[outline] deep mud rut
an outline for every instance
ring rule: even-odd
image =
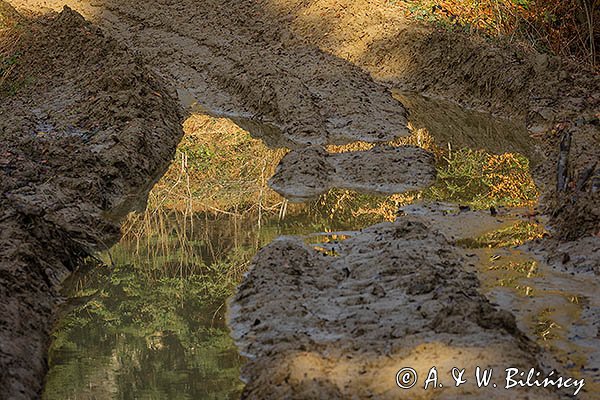
[[[406,23],[399,10],[383,0],[339,1],[326,0],[312,1],[185,1],[173,4],[156,1],[142,4],[118,1],[11,0],[11,4],[19,8],[41,10],[60,10],[65,3],[100,25],[108,33],[141,53],[147,63],[175,86],[187,101],[196,101],[213,113],[240,115],[280,126],[289,146],[346,142],[354,140],[379,141],[406,134],[404,108],[392,100],[385,88],[411,89],[523,121],[540,142],[544,159],[535,175],[561,238],[575,239],[583,234],[597,233],[600,204],[597,194],[555,194],[558,144],[565,133],[573,136],[569,157],[570,190],[599,157],[599,136],[600,80],[597,75],[562,60],[509,45],[492,45],[476,38],[439,31]]]
[[[104,34],[69,10],[45,18],[30,13],[32,33],[24,35],[19,76],[35,78],[16,95],[2,98],[2,173],[1,300],[0,389],[12,398],[31,398],[40,393],[48,329],[60,282],[76,264],[77,258],[113,241],[118,235],[117,222],[147,191],[168,162],[181,132],[177,95],[182,103],[196,103],[210,113],[275,127],[285,146],[294,149],[300,163],[286,172],[286,160],[272,183],[284,194],[303,198],[336,186],[368,189],[424,186],[430,178],[426,155],[410,155],[425,165],[416,173],[409,164],[403,174],[380,174],[384,166],[368,168],[347,180],[346,175],[359,165],[383,159],[375,149],[342,167],[344,160],[316,149],[319,160],[304,156],[308,145],[342,144],[355,141],[384,142],[408,134],[406,109],[393,97],[390,88],[412,89],[520,120],[535,134],[541,157],[535,174],[558,239],[588,238],[571,243],[547,242],[542,246],[580,251],[585,256],[597,257],[600,206],[594,173],[579,189],[575,182],[599,157],[599,78],[559,60],[510,46],[501,46],[405,23],[394,8],[383,1],[225,1],[135,2],[103,0],[96,2],[65,2],[103,30]],[[246,398],[392,398],[394,381],[378,374],[395,375],[399,360],[419,360],[425,363],[460,359],[466,369],[478,362],[488,365],[557,368],[517,327],[512,314],[494,308],[482,294],[474,274],[463,269],[462,253],[427,221],[410,216],[389,224],[370,228],[341,245],[339,257],[326,257],[288,237],[262,249],[232,305],[232,320],[240,347],[252,357]],[[572,136],[568,170],[572,184],[559,194],[555,190],[558,143],[565,133]],[[10,0],[17,9],[42,13],[61,10],[65,1]],[[441,398],[480,398],[480,392],[465,386],[463,392],[443,393]],[[494,392],[494,398],[526,396],[525,392]],[[309,172],[314,161],[323,166],[320,179]],[[561,258],[567,267],[577,267],[576,259]],[[535,396],[553,397],[558,394],[538,392]],[[293,170],[306,172],[304,181]]]
[[[132,53],[72,11],[66,10],[60,14],[28,21],[13,13],[11,22],[22,24],[28,30],[17,44],[21,59],[10,78],[33,77],[34,83],[23,85],[17,96],[2,97],[0,112],[0,191],[0,397],[8,399],[29,399],[39,397],[46,368],[45,358],[52,313],[57,303],[59,284],[76,266],[81,257],[111,245],[119,236],[118,220],[147,194],[153,183],[165,170],[181,135],[180,110],[161,80],[143,67]],[[2,3],[2,17],[6,16],[8,8]]]

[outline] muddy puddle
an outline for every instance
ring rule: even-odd
[[[50,368],[44,394],[44,399],[129,398],[158,399],[226,399],[239,398],[243,385],[240,379],[240,368],[243,362],[225,324],[225,301],[233,292],[256,251],[282,235],[303,235],[308,242],[325,244],[347,237],[335,232],[364,227],[383,219],[379,214],[350,219],[346,214],[331,214],[331,202],[291,207],[284,217],[279,213],[263,214],[260,225],[258,211],[241,215],[197,213],[192,216],[176,211],[135,221],[122,242],[100,255],[101,265],[93,260],[67,281],[64,293],[69,299],[54,333],[54,340],[49,353]]]
[[[556,356],[560,363],[577,376],[586,377],[588,386],[597,393],[600,388],[600,340],[598,336],[599,304],[597,300],[598,284],[592,275],[581,274],[576,276],[554,269],[527,253],[517,249],[492,248],[476,249],[480,262],[475,265],[479,268],[485,286],[484,293],[502,308],[512,311],[517,317],[519,327],[550,353]]]
[[[518,327],[575,376],[585,377],[587,387],[600,382],[598,325],[600,305],[594,296],[599,286],[587,276],[573,276],[545,264],[541,259],[526,251],[523,245],[546,234],[543,221],[536,216],[535,207],[538,193],[530,173],[530,160],[536,159],[536,150],[522,125],[406,93],[394,93],[409,109],[413,135],[403,142],[386,144],[419,146],[434,155],[436,179],[432,186],[383,196],[371,194],[367,187],[359,193],[335,186],[309,196],[296,196],[301,204],[292,204],[268,187],[270,176],[278,173],[281,159],[289,152],[269,148],[297,148],[274,126],[246,116],[211,116],[202,116],[189,124],[172,169],[166,176],[161,201],[151,201],[147,211],[129,219],[122,242],[86,265],[66,283],[64,294],[69,298],[55,329],[49,358],[50,368],[43,398],[47,399],[127,398],[238,399],[245,385],[241,380],[243,362],[225,321],[226,305],[258,250],[282,236],[300,236],[305,244],[335,258],[342,243],[370,225],[414,215],[429,222],[464,252],[469,270],[474,271],[481,282],[481,291],[494,303],[516,315]],[[325,148],[331,154],[369,150],[369,146],[336,143]],[[209,132],[224,141],[216,147],[194,141]],[[197,204],[191,198],[211,198]],[[187,141],[190,130],[199,130]]]
[[[467,267],[476,272],[481,282],[481,290],[492,303],[513,313],[517,318],[517,326],[574,375],[585,378],[590,391],[597,391],[600,386],[600,340],[598,336],[599,306],[596,293],[600,288],[593,274],[582,273],[576,274],[548,264],[543,258],[528,250],[527,243],[538,240],[547,234],[543,221],[531,215],[532,210],[523,208],[504,209],[492,217],[487,213],[462,211],[455,205],[446,204],[431,206],[405,206],[405,213],[409,215],[425,215],[452,239],[456,245],[464,249],[468,261]]]

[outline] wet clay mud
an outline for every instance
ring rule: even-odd
[[[572,250],[597,254],[600,208],[596,162],[600,154],[598,116],[600,80],[598,76],[553,56],[408,23],[388,1],[299,0],[140,2],[113,0],[65,2],[96,25],[64,6],[65,1],[10,0],[25,18],[2,2],[3,47],[22,58],[4,79],[0,108],[0,186],[2,194],[0,246],[0,322],[0,390],[17,399],[36,398],[40,393],[45,367],[45,351],[59,284],[76,266],[80,258],[112,244],[119,235],[118,222],[130,209],[144,205],[146,194],[170,160],[181,133],[180,101],[186,96],[214,114],[238,118],[240,126],[270,126],[258,134],[292,149],[273,179],[271,185],[289,197],[310,198],[334,186],[388,193],[421,187],[432,180],[430,157],[424,150],[406,148],[330,154],[311,146],[355,142],[383,143],[409,134],[407,109],[392,89],[413,90],[513,119],[526,129],[514,133],[533,137],[541,155],[533,175],[542,192],[543,208],[550,217],[552,238],[533,246],[548,259],[559,257],[566,268],[578,269]],[[231,304],[231,322],[238,345],[251,359],[244,376],[248,379],[245,398],[391,398],[396,395],[393,377],[403,360],[420,368],[440,360],[446,367],[460,359],[465,369],[477,365],[559,368],[553,360],[545,361],[540,348],[519,329],[512,314],[494,307],[482,293],[475,273],[464,268],[462,252],[424,218],[405,216],[395,222],[368,228],[336,247],[334,256],[321,254],[292,237],[277,240],[258,253],[251,270]],[[493,398],[553,398],[554,393],[497,390]],[[481,392],[466,386],[455,392],[440,391],[441,398],[481,398]],[[511,142],[519,149],[530,145],[526,138]],[[417,122],[419,105],[412,104]],[[400,166],[389,169],[390,159]]]
[[[422,378],[433,365],[445,373],[458,363],[464,368],[474,371],[477,366],[500,369],[509,364],[541,368],[539,348],[517,329],[513,315],[492,306],[480,292],[478,279],[474,273],[465,271],[461,253],[448,242],[444,236],[419,217],[405,216],[392,223],[385,223],[365,229],[340,243],[333,256],[314,250],[295,238],[282,237],[258,252],[249,273],[231,303],[230,320],[236,341],[249,360],[242,373],[248,384],[242,397],[250,399],[281,398],[404,398],[481,398],[480,389],[474,384],[453,388],[447,381],[447,388],[423,393],[422,382],[410,390],[400,390],[393,379],[402,367],[411,365]],[[544,391],[532,392],[489,388],[488,396],[499,399],[520,398],[561,398],[556,394]]]
[[[46,368],[45,358],[53,312],[58,301],[60,284],[77,266],[80,259],[113,243],[119,236],[118,220],[147,194],[153,183],[165,170],[181,135],[179,106],[159,78],[142,66],[132,53],[87,22],[77,13],[67,8],[59,14],[32,19],[20,16],[5,3],[1,3],[3,22],[14,25],[19,38],[16,51],[20,58],[12,72],[4,77],[3,91],[10,84],[19,85],[18,96],[4,93],[0,97],[0,261],[0,398],[30,399],[39,397]]]

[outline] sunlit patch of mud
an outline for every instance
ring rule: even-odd
[[[467,378],[469,382],[459,389],[453,387],[450,371],[458,365],[466,371],[475,371],[479,365],[493,365],[505,358],[503,352],[511,350],[503,346],[498,346],[492,349],[488,347],[475,345],[471,346],[449,345],[441,342],[432,341],[379,356],[360,354],[349,356],[342,354],[325,355],[316,351],[294,352],[275,360],[280,366],[280,370],[274,372],[274,383],[280,374],[287,374],[287,384],[292,387],[311,390],[331,390],[331,398],[343,398],[344,389],[336,388],[360,388],[354,394],[360,398],[368,394],[383,399],[434,399],[459,398],[449,396],[463,396],[461,398],[479,398],[482,389],[477,387],[471,373]],[[409,364],[415,373],[407,371],[407,379],[416,377],[420,382],[411,388],[400,390],[394,378],[402,367]],[[514,399],[515,393],[506,390],[497,384],[496,389],[491,386],[484,390],[495,399]],[[435,391],[423,392],[423,383],[430,374],[434,364],[438,379]],[[543,398],[534,395],[529,399],[539,399]]]

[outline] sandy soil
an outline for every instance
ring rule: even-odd
[[[39,396],[46,367],[45,359],[52,313],[59,298],[58,290],[61,282],[77,265],[79,260],[93,251],[108,246],[118,238],[120,217],[144,197],[152,184],[165,170],[181,134],[179,106],[159,79],[143,67],[132,53],[88,23],[78,14],[67,9],[58,15],[29,20],[12,13],[5,3],[0,3],[4,23],[18,23],[19,35],[16,52],[20,54],[19,62],[6,78],[5,85],[20,84],[18,96],[0,96],[0,255],[0,393],[2,398],[31,399]]]
[[[271,126],[282,135],[286,146],[299,150],[288,158],[305,154],[304,146],[355,141],[384,142],[408,133],[406,109],[391,94],[393,88],[410,89],[515,119],[527,126],[542,154],[535,174],[558,239],[574,240],[600,231],[600,191],[592,192],[598,169],[579,188],[576,182],[600,156],[599,130],[600,78],[558,59],[509,45],[503,45],[407,23],[393,5],[383,0],[267,0],[249,1],[183,0],[178,2],[105,0],[9,0],[18,10],[60,11],[65,2],[119,41],[120,45],[70,11],[51,17],[40,17],[21,40],[23,56],[12,78],[26,83],[16,96],[2,97],[1,141],[2,233],[2,299],[10,299],[0,313],[2,383],[17,397],[29,398],[39,391],[50,313],[56,297],[56,286],[81,256],[116,237],[118,220],[144,193],[169,160],[180,133],[178,108],[160,79],[166,80],[182,102],[196,101],[211,113],[239,118],[247,125]],[[295,398],[348,397],[350,389],[389,397],[391,388],[369,385],[384,379],[365,379],[359,362],[335,363],[343,350],[383,371],[392,367],[385,351],[404,357],[432,350],[452,356],[473,349],[465,362],[484,361],[490,365],[539,363],[538,351],[516,329],[509,314],[494,310],[478,292],[475,278],[461,269],[459,255],[442,237],[418,220],[404,219],[393,225],[375,227],[351,241],[340,259],[321,257],[291,238],[276,242],[260,253],[234,304],[234,322],[260,346],[238,339],[248,352],[256,355],[247,392],[249,399],[292,394]],[[565,192],[556,193],[556,168],[561,138],[567,133],[573,136],[568,158],[569,183]],[[343,161],[330,162],[331,156],[320,154],[321,178],[306,173],[316,189],[350,182],[332,171]],[[338,313],[347,308],[373,307],[368,311],[346,316],[347,327],[331,322],[331,315],[315,315],[297,308],[303,301],[314,302],[311,312]],[[388,312],[409,322],[390,332],[391,322],[376,318]],[[407,301],[393,310],[386,292]],[[370,265],[396,279],[372,278]],[[431,340],[420,349],[410,329]],[[373,349],[346,347],[373,340]],[[377,328],[367,332],[357,327],[364,323]],[[507,351],[484,353],[490,346]],[[397,344],[391,350],[384,350],[385,342]],[[272,325],[280,321],[290,332]],[[273,378],[281,385],[265,385]],[[270,274],[280,279],[260,280]],[[321,306],[345,300],[331,308]],[[284,342],[271,335],[277,331]],[[360,161],[369,164],[374,156]]]

